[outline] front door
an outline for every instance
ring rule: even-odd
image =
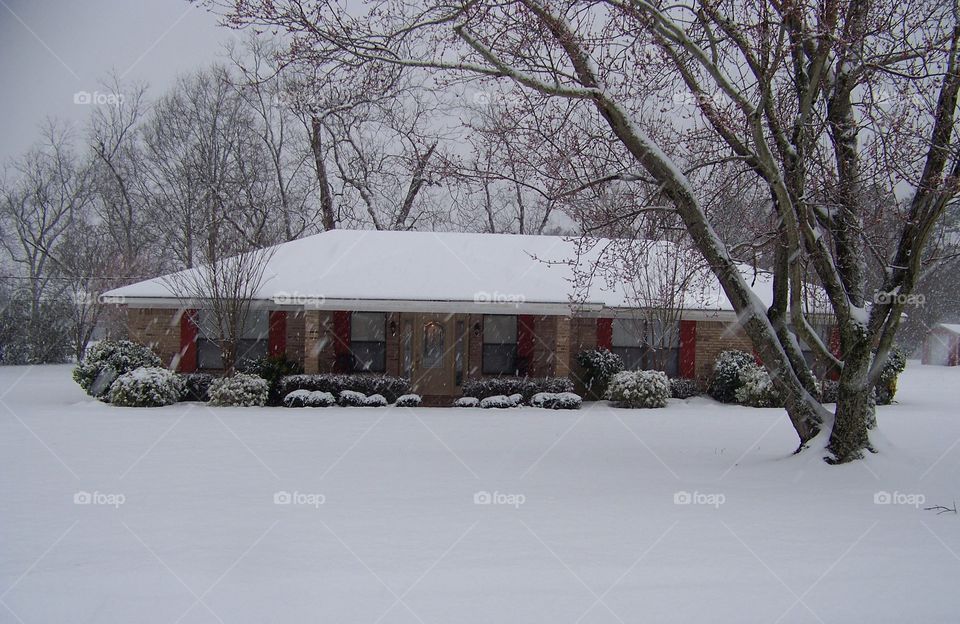
[[[412,349],[413,354],[412,371],[412,383],[413,391],[421,395],[452,395],[456,394],[455,379],[455,344],[453,316],[446,314],[417,314],[414,319]]]

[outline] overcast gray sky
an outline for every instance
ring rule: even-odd
[[[203,8],[182,0],[0,0],[0,163],[26,150],[37,137],[37,128],[49,116],[81,123],[89,114],[91,104],[74,103],[75,94],[82,91],[94,94],[98,91],[98,81],[113,70],[129,79],[146,81],[154,97],[173,81],[176,75],[212,62],[222,52],[223,44],[236,34],[217,25],[217,19]]]

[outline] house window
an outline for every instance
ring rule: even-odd
[[[353,368],[358,371],[385,372],[386,338],[386,314],[378,312],[352,312],[351,317],[351,326],[350,347],[353,358]]]
[[[505,375],[516,375],[517,343],[517,317],[512,315],[484,315],[482,358],[482,374]]]
[[[621,356],[626,370],[661,370],[671,377],[676,377],[679,372],[679,361],[680,341],[679,322],[666,323],[660,319],[648,320],[633,318],[619,318],[612,321],[612,351]]]
[[[239,365],[267,355],[269,338],[269,312],[265,310],[248,310],[244,327],[240,333],[236,354],[236,364]],[[223,368],[220,345],[222,334],[212,310],[200,309],[197,316],[198,331],[197,346],[197,365],[199,369],[219,370]]]
[[[822,363],[817,361],[817,355],[813,348],[804,341],[798,336],[797,338],[804,358],[807,364],[815,375],[822,378],[826,373],[827,369]],[[832,325],[811,325],[814,331],[824,345],[829,349],[832,331]]]

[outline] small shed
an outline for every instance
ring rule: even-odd
[[[960,324],[954,324],[940,323],[933,327],[925,340],[922,359],[923,364],[947,366],[957,366],[960,361]]]

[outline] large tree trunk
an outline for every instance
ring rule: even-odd
[[[835,418],[828,446],[828,450],[832,453],[831,463],[843,463],[862,458],[865,450],[872,450],[869,438],[869,430],[875,422],[875,409],[869,373],[873,357],[871,341],[848,329],[841,329],[841,344],[844,354],[844,365],[840,377]]]

